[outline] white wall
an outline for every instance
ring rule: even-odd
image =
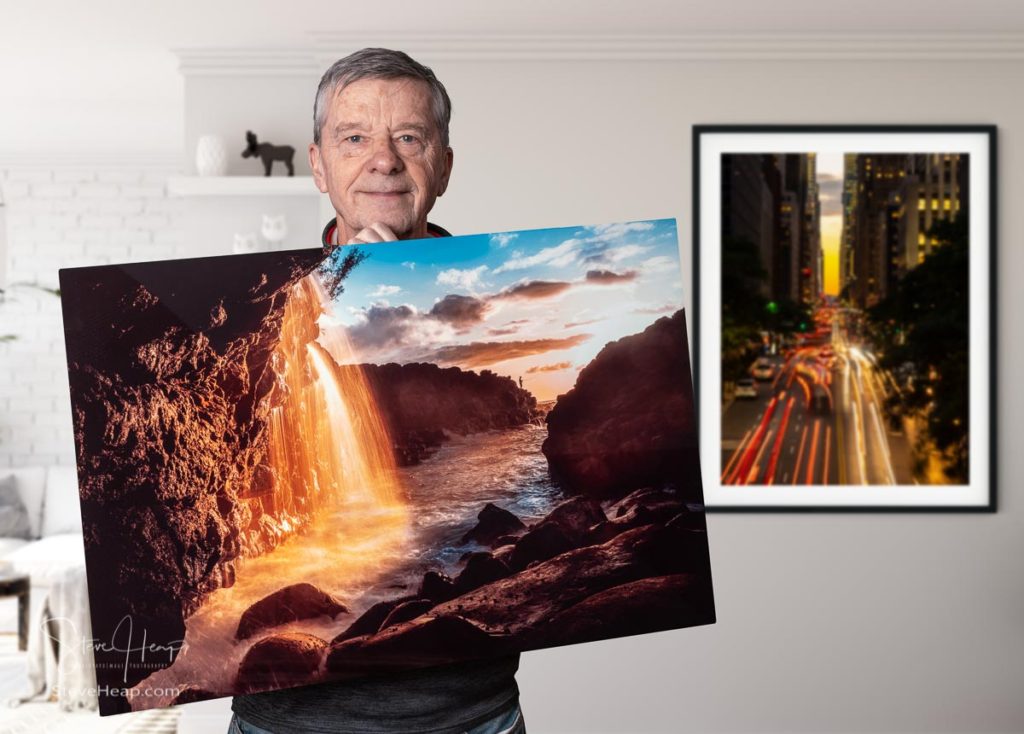
[[[685,282],[690,282],[690,126],[695,123],[788,122],[996,123],[1000,128],[999,297],[999,443],[1000,513],[993,515],[712,515],[709,524],[719,622],[713,626],[524,654],[519,679],[530,732],[819,732],[1024,731],[1024,585],[1024,507],[1015,490],[1024,468],[1015,440],[1024,430],[1024,392],[1017,377],[1024,367],[1017,314],[1024,311],[1024,296],[1016,281],[1024,276],[1024,253],[1016,244],[1024,232],[1024,211],[1014,204],[1024,188],[1024,107],[1019,94],[1024,54],[1003,52],[1003,60],[979,60],[983,51],[881,61],[833,57],[801,60],[715,60],[704,54],[691,61],[463,61],[420,54],[448,85],[455,107],[452,137],[457,157],[451,187],[432,218],[456,234],[672,216],[679,218]],[[295,135],[308,134],[308,107],[295,110]],[[11,352],[0,352],[5,367]]]
[[[0,467],[74,463],[69,387],[59,298],[42,288],[58,288],[57,269],[61,268],[181,257],[180,202],[167,197],[166,179],[178,166],[164,162],[123,162],[113,165],[96,160],[62,164],[58,159],[12,165],[0,159],[0,189],[7,212],[7,281],[0,307],[0,337],[14,337],[0,341]]]
[[[695,123],[995,123],[1000,127],[999,298],[999,442],[1000,512],[995,516],[937,515],[711,515],[709,525],[719,622],[712,627],[526,654],[521,681],[528,722],[540,731],[851,732],[855,731],[1024,731],[1024,576],[1017,567],[1024,554],[1024,507],[1016,491],[1024,466],[1015,438],[1024,432],[1024,394],[1019,379],[1024,363],[1018,314],[1024,312],[1022,292],[1024,213],[1015,203],[1024,192],[1024,109],[1018,93],[1024,66],[1020,61],[812,61],[435,64],[455,100],[456,165],[450,190],[437,209],[437,220],[457,233],[676,216],[683,236],[684,282],[690,283],[691,221],[690,126]]]

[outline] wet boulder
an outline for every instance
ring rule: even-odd
[[[509,559],[509,567],[515,571],[525,569],[531,562],[547,560],[574,548],[576,544],[563,526],[556,522],[549,522],[545,521],[540,523],[525,534],[515,545]]]
[[[470,555],[463,570],[455,580],[455,587],[458,594],[462,594],[507,576],[511,573],[508,565],[495,557],[491,552],[478,552]]]
[[[408,621],[417,617],[427,612],[437,604],[429,599],[414,599],[402,603],[396,606],[382,623],[379,629],[384,629],[393,625]]]
[[[580,496],[563,501],[550,511],[543,521],[544,523],[557,522],[576,546],[583,543],[590,528],[594,525],[607,520],[606,516],[599,503],[591,498]]]
[[[347,607],[330,595],[310,583],[300,583],[285,587],[253,604],[242,615],[235,637],[239,640],[247,639],[261,630],[294,621],[324,616],[335,617],[348,611]]]
[[[415,595],[407,595],[396,599],[384,600],[373,605],[362,614],[343,632],[331,640],[332,644],[356,637],[377,632],[394,609],[404,603],[419,598]]]
[[[471,658],[490,657],[511,652],[508,637],[499,631],[493,630],[455,614],[434,615],[429,613],[404,623],[382,629],[379,633],[355,638],[331,645],[325,663],[328,673],[350,676],[405,670],[409,668],[449,664]]]
[[[606,638],[611,633],[621,636],[647,633],[713,623],[715,619],[710,577],[692,574],[674,574],[636,580],[601,591],[556,614],[533,630],[529,638],[528,645],[540,647],[587,642]]]
[[[452,580],[448,575],[438,571],[429,571],[425,573],[417,594],[417,598],[429,599],[437,603],[449,600],[457,595],[456,589]]]
[[[315,636],[301,633],[286,633],[264,639],[252,646],[241,662],[235,683],[234,690],[250,692],[274,688],[291,687],[302,684],[315,682],[319,677],[320,663],[328,647],[327,642]]]
[[[500,537],[510,535],[519,535],[527,528],[518,517],[509,511],[498,507],[492,503],[487,503],[478,515],[478,524],[461,538],[462,543],[476,542],[482,545],[493,545],[494,541]]]
[[[630,529],[655,522],[656,518],[654,513],[641,504],[629,508],[624,514],[618,515],[609,520],[599,523],[589,530],[587,538],[589,543],[603,543],[613,538],[617,535]]]

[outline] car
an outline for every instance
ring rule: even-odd
[[[741,398],[756,399],[758,396],[758,389],[755,381],[751,378],[742,378],[737,381],[735,394],[736,398]]]
[[[762,381],[771,380],[774,376],[774,367],[770,361],[763,359],[759,359],[754,365],[752,369],[752,373],[755,379]]]
[[[830,416],[832,412],[832,400],[830,392],[825,388],[819,385],[814,385],[809,407],[812,414]]]

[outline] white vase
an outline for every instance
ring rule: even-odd
[[[199,176],[222,176],[227,174],[227,151],[226,146],[222,138],[216,135],[202,135],[198,141],[196,151],[196,167]]]

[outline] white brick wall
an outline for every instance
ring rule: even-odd
[[[168,166],[75,167],[6,166],[0,160],[0,186],[7,219],[6,254],[0,233],[0,256],[7,258],[7,291],[0,305],[0,467],[75,463],[63,332],[59,298],[39,288],[56,288],[58,268],[182,257],[182,201],[168,198],[165,179],[180,172]]]

